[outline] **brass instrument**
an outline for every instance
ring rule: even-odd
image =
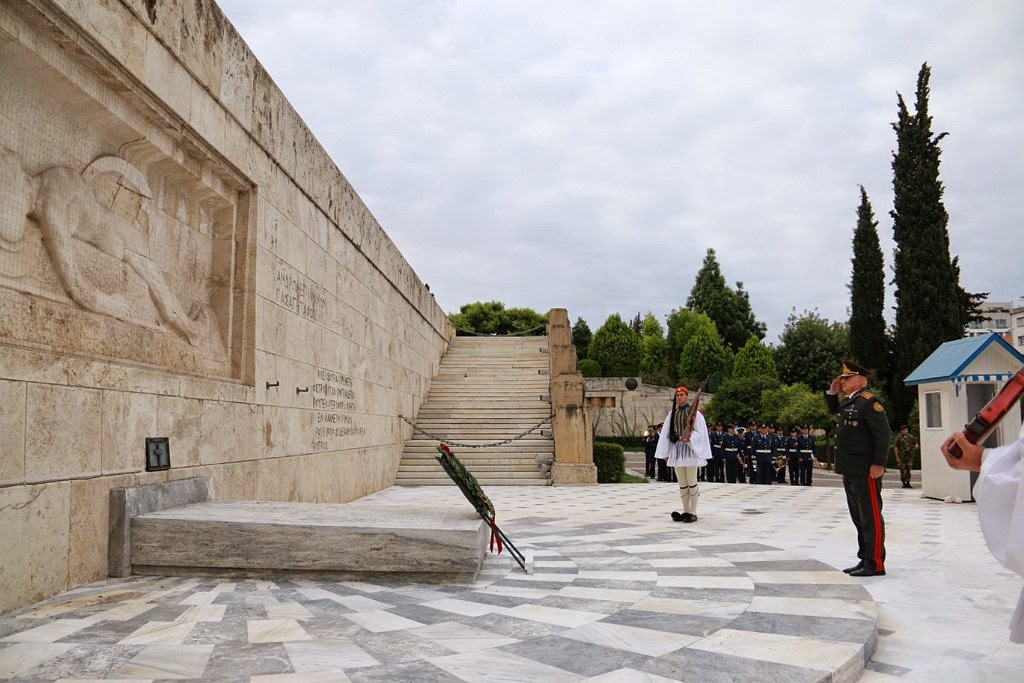
[[[776,455],[773,462],[775,471],[776,475],[777,474],[787,467],[788,459],[786,455]]]

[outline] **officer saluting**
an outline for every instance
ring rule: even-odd
[[[841,375],[833,380],[824,397],[829,411],[837,415],[837,452],[835,470],[837,474],[842,474],[850,515],[857,531],[859,563],[843,571],[853,576],[885,575],[884,521],[882,517],[881,480],[885,470],[891,432],[884,407],[876,396],[866,390],[868,370],[852,361],[843,361]],[[845,394],[847,398],[840,400],[840,393]]]

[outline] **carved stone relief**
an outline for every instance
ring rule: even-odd
[[[213,150],[195,140],[177,141],[166,132],[185,128],[181,121],[154,121],[154,112],[137,104],[142,97],[124,98],[115,90],[96,92],[111,80],[109,72],[93,83],[78,84],[15,41],[0,41],[0,66],[0,343],[15,343],[107,359],[123,360],[208,376],[244,379],[243,334],[252,324],[241,293],[252,287],[248,257],[251,183],[226,167]]]

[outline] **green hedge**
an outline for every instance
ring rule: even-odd
[[[644,451],[644,438],[640,435],[618,436],[602,436],[599,437],[602,442],[620,445],[624,450],[637,451]]]
[[[597,475],[598,483],[621,483],[625,471],[625,461],[624,450],[620,444],[596,441],[593,445],[593,461],[597,468]]]
[[[582,376],[591,378],[602,377],[602,369],[599,363],[591,359],[582,359],[578,361],[578,369]]]

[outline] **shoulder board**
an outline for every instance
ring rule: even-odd
[[[874,394],[866,390],[865,390],[860,393],[861,394],[859,395],[866,399],[870,400],[875,398]]]

